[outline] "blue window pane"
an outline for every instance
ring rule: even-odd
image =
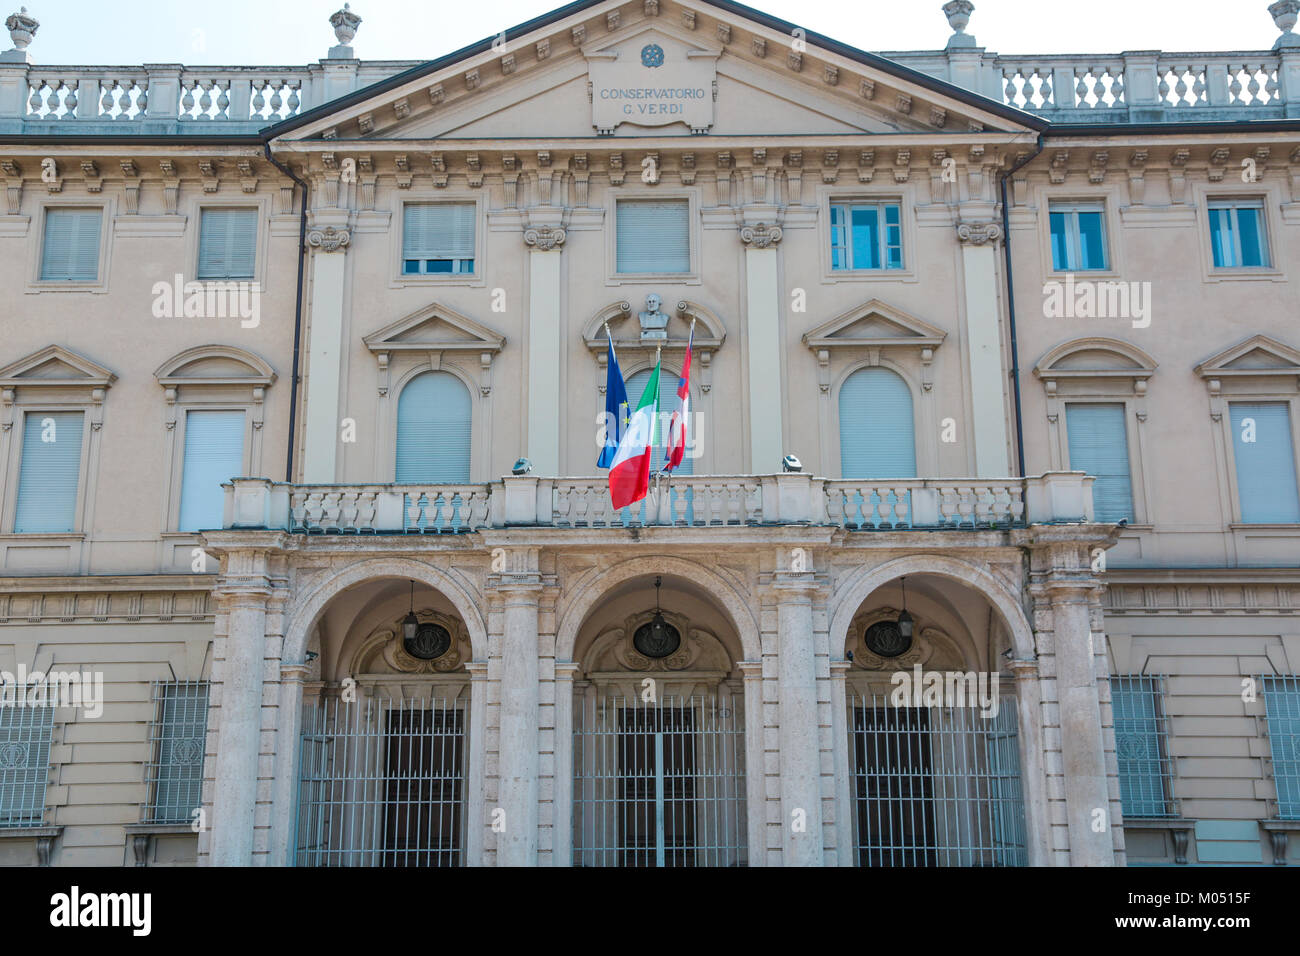
[[[885,208],[887,225],[900,225],[900,207],[896,205],[887,205]]]
[[[1107,265],[1103,231],[1102,216],[1101,212],[1078,212],[1078,219],[1082,260],[1081,269],[1105,269]]]
[[[1049,217],[1050,221],[1051,243],[1053,262],[1053,270],[1058,271],[1067,271],[1071,268],[1069,260],[1067,224],[1067,214],[1058,212],[1052,212]]]
[[[426,272],[431,274],[446,273],[452,273],[452,260],[426,260]]]
[[[472,274],[474,271],[474,266],[475,260],[471,259],[467,259],[465,260],[461,260],[460,271],[463,274]]]
[[[1215,267],[1220,268],[1236,266],[1233,244],[1231,216],[1231,209],[1210,209],[1210,225],[1214,263]]]
[[[855,269],[880,269],[879,240],[879,218],[876,208],[858,208],[851,211],[852,224],[853,264]]]
[[[1260,218],[1261,210],[1252,208],[1236,209],[1239,229],[1241,252],[1241,265],[1248,267],[1262,267],[1268,265],[1262,239]]]
[[[419,274],[419,260],[404,260],[404,274]]]

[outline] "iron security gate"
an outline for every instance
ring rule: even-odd
[[[465,817],[466,712],[463,701],[440,699],[372,699],[350,704],[330,698],[304,708],[299,780],[296,866],[456,866],[462,863]]]
[[[1013,700],[1002,699],[996,715],[984,717],[977,707],[894,707],[885,696],[849,697],[849,748],[854,799],[857,859],[860,866],[1025,866],[1027,858],[1015,705]]]
[[[726,866],[746,864],[745,783],[743,717],[735,701],[726,697],[669,697],[653,703],[613,696],[580,702],[574,731],[574,864],[578,866]]]

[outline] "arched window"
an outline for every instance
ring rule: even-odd
[[[652,473],[658,471],[662,466],[668,441],[668,425],[672,412],[678,408],[677,388],[681,374],[662,367],[659,385],[659,429],[656,437],[658,444],[652,458]],[[653,369],[646,369],[637,372],[624,381],[630,407],[636,408]],[[693,430],[697,423],[692,410],[687,437],[687,450],[679,467],[673,471],[675,475],[693,475],[693,460],[690,455],[692,444],[698,449],[698,437]]]
[[[412,379],[401,392],[398,404],[396,482],[467,483],[470,477],[471,419],[471,399],[467,388],[452,374],[444,372],[425,372]]]
[[[842,479],[888,479],[916,477],[915,435],[911,392],[905,381],[897,374],[885,368],[873,367],[854,371],[842,385],[839,396],[839,421]]]

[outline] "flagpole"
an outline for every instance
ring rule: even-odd
[[[650,460],[653,464],[654,452],[653,440],[657,435],[659,424],[659,394],[657,390],[655,398],[655,410],[651,433],[652,439],[650,455]],[[657,515],[662,505],[662,499],[660,495],[660,480],[662,476],[662,468],[655,473],[655,492],[656,524],[662,524]],[[662,348],[662,344],[656,344],[656,368],[660,368],[660,375],[663,375],[660,367]]]

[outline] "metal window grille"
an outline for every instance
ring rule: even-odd
[[[150,730],[151,758],[147,768],[148,800],[144,808],[144,822],[164,824],[186,823],[191,822],[194,810],[200,807],[206,737],[209,685],[207,681],[155,681],[151,687],[155,716]]]
[[[634,698],[610,696],[579,701],[574,730],[574,864],[578,866],[678,867],[701,866],[744,866],[747,862],[743,715],[733,698],[713,696],[666,697],[649,704]]]
[[[1122,808],[1125,817],[1142,818],[1175,816],[1173,794],[1173,769],[1169,751],[1167,718],[1164,705],[1165,685],[1163,676],[1111,676],[1110,681]]]
[[[1277,817],[1286,820],[1300,820],[1300,677],[1293,676],[1264,676],[1261,680],[1265,703],[1273,776],[1277,792]]]
[[[11,688],[4,688],[5,696],[0,696],[0,828],[40,826],[44,820],[46,791],[49,775],[49,763],[55,707],[31,703],[16,696]]]
[[[301,744],[295,864],[301,866],[445,867],[463,865],[468,713],[465,700],[370,698],[352,704],[329,698],[304,706]]]
[[[860,696],[850,693],[848,705],[852,786],[856,809],[854,817],[857,862],[861,866],[1022,866],[1028,863],[1015,702],[1002,698],[996,715],[982,716],[978,707],[893,707],[886,696]]]

